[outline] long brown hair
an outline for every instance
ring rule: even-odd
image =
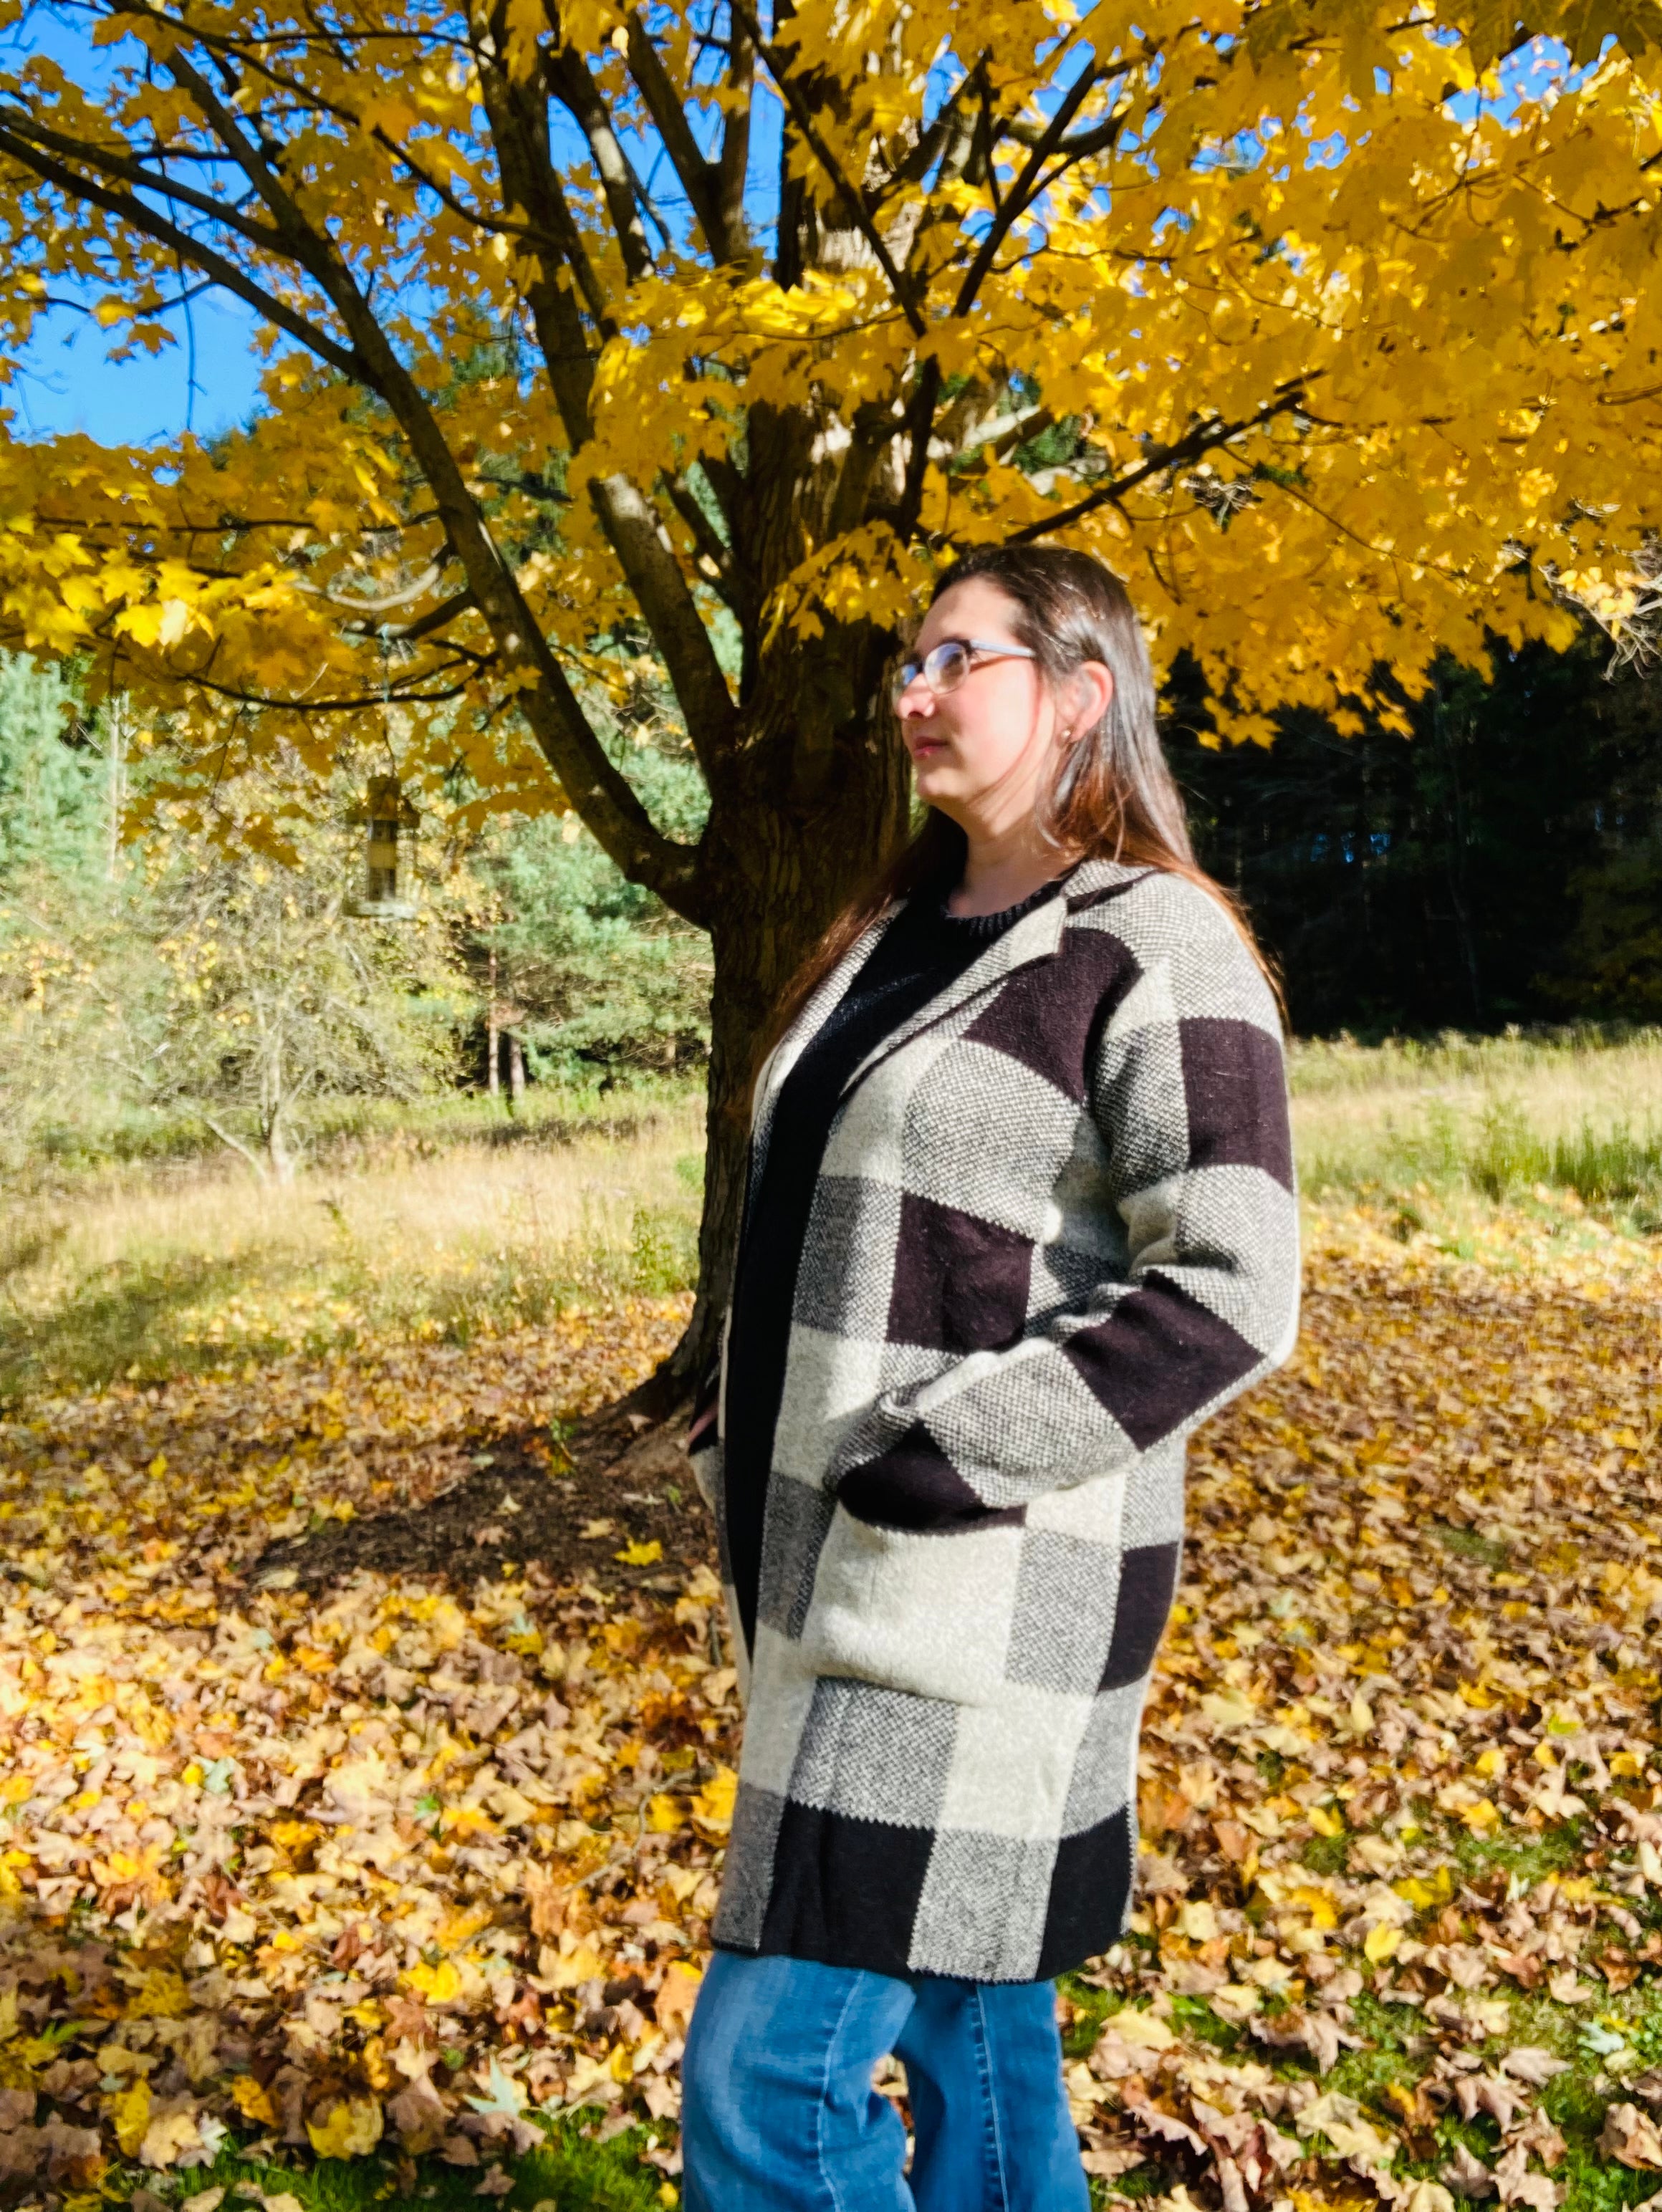
[[[1114,679],[1112,697],[1104,714],[1059,754],[1039,811],[1039,823],[1062,867],[1098,858],[1160,870],[1192,881],[1223,906],[1281,1003],[1280,988],[1256,944],[1239,902],[1201,869],[1194,856],[1183,799],[1160,745],[1154,678],[1146,641],[1125,586],[1105,566],[1087,554],[1060,547],[1018,544],[978,547],[962,556],[937,581],[931,602],[971,579],[985,579],[1012,603],[1011,628],[1051,689],[1057,690],[1087,660],[1106,665]],[[922,820],[837,918],[794,977],[760,1045],[757,1069],[821,981],[888,904],[943,878],[957,882],[968,852],[963,830],[945,815],[928,808]]]

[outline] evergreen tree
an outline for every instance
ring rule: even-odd
[[[1412,733],[1404,738],[1367,717],[1352,735],[1312,713],[1285,714],[1270,745],[1210,748],[1207,699],[1190,667],[1178,669],[1167,696],[1166,741],[1206,865],[1241,895],[1282,973],[1296,1030],[1495,1029],[1510,1021],[1658,1017],[1662,996],[1662,680],[1631,668],[1607,676],[1605,647],[1590,638],[1565,653],[1493,641],[1493,677],[1440,661],[1426,694],[1408,708]]]
[[[534,1074],[569,1081],[585,1067],[667,1066],[708,1054],[713,967],[709,939],[643,886],[630,881],[574,812],[561,817],[497,817],[489,821],[470,862],[487,892],[487,908],[474,934],[469,963],[497,1018],[487,1024],[487,1054],[498,1025],[527,1052]],[[681,841],[697,838],[709,811],[708,790],[664,687],[650,664],[637,663],[621,708],[594,712],[612,757],[623,764],[656,820]]]
[[[15,881],[33,868],[80,871],[95,867],[102,855],[111,819],[113,763],[96,749],[80,713],[74,682],[61,665],[40,666],[25,655],[0,653],[0,883]]]

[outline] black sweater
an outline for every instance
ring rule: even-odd
[[[723,1476],[729,1558],[746,1640],[753,1650],[764,1513],[799,1266],[821,1160],[845,1083],[866,1056],[955,980],[1009,927],[1060,889],[1059,878],[1015,906],[986,916],[959,917],[947,914],[943,888],[918,891],[892,921],[842,998],[805,1048],[778,1093],[762,1175],[749,1174],[731,1305],[726,1370]]]

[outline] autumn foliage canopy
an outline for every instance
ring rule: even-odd
[[[168,302],[216,287],[258,316],[269,357],[263,410],[244,429],[156,452],[73,439],[0,442],[0,642],[83,649],[150,720],[172,714],[180,781],[231,808],[240,763],[282,757],[298,799],[391,700],[407,776],[466,805],[573,806],[622,869],[715,937],[714,1098],[738,1094],[758,1021],[804,948],[904,818],[906,786],[880,701],[897,636],[954,547],[1014,535],[1087,546],[1126,577],[1165,663],[1192,654],[1227,736],[1265,738],[1278,704],[1397,717],[1437,647],[1481,660],[1488,635],[1565,638],[1589,608],[1617,632],[1647,604],[1662,383],[1653,168],[1662,148],[1653,0],[1443,8],[1385,0],[1000,0],[986,6],[726,0],[219,5],[3,3],[0,75],[0,345],[14,361],[52,301],[72,298],[130,348],[161,345]],[[691,843],[655,824],[603,736],[606,699],[647,662],[666,676],[711,795],[709,828]]]
[[[377,694],[372,635],[397,640],[396,690],[474,710],[446,730],[483,786],[521,799],[551,775],[609,846],[693,905],[697,863],[663,853],[599,757],[577,699],[597,639],[643,617],[714,784],[781,632],[903,623],[947,550],[987,536],[1067,534],[1126,573],[1168,656],[1196,653],[1249,734],[1279,700],[1343,708],[1386,662],[1413,670],[1434,642],[1472,653],[1483,630],[1561,629],[1566,589],[1616,611],[1642,552],[1659,396],[1651,166],[1660,147],[1643,7],[1563,21],[1350,3],[870,7],[816,0],[760,21],[746,0],[631,9],[606,0],[474,7],[37,6],[10,0],[0,113],[5,342],[13,356],[67,280],[126,346],[169,343],[158,315],[182,291],[217,285],[260,315],[271,357],[262,414],[246,431],[158,454],[64,439],[0,450],[8,635],[61,650],[98,641],[127,684],[210,721],[253,699],[288,711],[239,726],[244,744],[279,730],[320,760],[344,701]],[[46,15],[80,25],[87,66],[34,34]],[[508,737],[512,702],[537,737],[541,762]],[[738,631],[731,653],[713,641],[721,608]]]

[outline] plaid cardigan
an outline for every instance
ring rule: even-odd
[[[1289,1353],[1297,1328],[1297,1224],[1280,1028],[1272,997],[1228,918],[1206,893],[1177,876],[1090,860],[864,1060],[846,1085],[822,1161],[799,1273],[766,1508],[755,1650],[743,1650],[722,1525],[720,1370],[696,1410],[688,1450],[716,1521],[747,1708],[740,1787],[714,1933],[719,1945],[881,1971],[1013,1981],[1054,1975],[1103,1950],[1123,1931],[1136,1864],[1135,1769],[1140,1713],[1178,1572],[1186,1437],[1208,1414]],[[887,926],[881,916],[817,990],[761,1073],[751,1142],[759,1165],[781,1083]]]

